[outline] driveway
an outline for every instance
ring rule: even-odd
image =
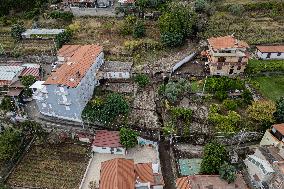
[[[92,157],[90,165],[88,170],[85,171],[87,171],[85,179],[83,182],[82,187],[79,189],[89,189],[89,184],[91,181],[95,181],[97,185],[99,184],[100,176],[101,163],[105,161],[110,160],[116,158],[120,158],[133,159],[135,164],[136,163],[146,163],[151,162],[155,163],[159,162],[158,155],[158,153],[155,148],[145,146],[143,147],[136,146],[138,147],[133,148],[129,150],[127,155],[126,156],[122,155],[106,154],[94,153],[96,154]]]

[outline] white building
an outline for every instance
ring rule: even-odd
[[[259,59],[268,60],[272,59],[276,59],[283,60],[284,58],[284,45],[277,45],[273,46],[256,46],[256,54]]]
[[[92,97],[95,86],[99,84],[99,80],[96,80],[95,74],[104,62],[104,55],[101,46],[95,45],[82,45],[70,55],[70,58],[60,67],[42,84],[43,86],[37,87],[41,89],[34,96],[35,99],[40,112],[44,115],[81,122],[81,115],[84,108],[87,103]]]
[[[101,78],[104,79],[129,79],[131,76],[132,63],[128,62],[110,61],[106,61],[103,66],[102,66],[100,70]]]
[[[46,39],[55,38],[55,36],[65,31],[64,29],[28,29],[20,35],[23,37],[21,38],[26,39]]]
[[[94,138],[92,146],[92,152],[103,153],[118,154],[125,155],[126,151],[126,150],[120,142],[120,138],[119,133],[118,131],[114,131],[100,130],[101,131],[97,131]]]

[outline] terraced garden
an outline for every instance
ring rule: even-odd
[[[21,162],[17,167],[8,180],[8,185],[15,186],[32,188],[34,187],[50,189],[77,189],[79,186],[85,170],[87,166],[88,159],[87,155],[89,151],[88,147],[76,144],[68,143],[62,143],[57,145],[34,145],[26,155]]]

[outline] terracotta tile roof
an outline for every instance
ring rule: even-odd
[[[116,159],[109,160],[102,163],[101,168],[100,178],[99,189],[134,189],[135,187],[135,180],[134,165],[134,161],[132,160],[120,158],[116,158]]]
[[[44,85],[54,84],[59,85],[63,85],[71,87],[75,87],[79,84],[81,80],[85,75],[88,70],[92,65],[94,62],[96,58],[102,51],[102,47],[97,45],[84,45],[77,49],[73,56],[59,68],[45,81]]]
[[[226,36],[222,37],[213,37],[208,39],[208,42],[211,47],[212,45],[212,48],[218,50],[218,49],[231,48],[247,48],[249,47],[247,43],[243,41],[238,40],[232,36]]]
[[[242,177],[242,175],[237,175],[236,181],[233,183],[229,184],[224,180],[220,179],[219,175],[193,175],[195,176],[190,176],[178,178],[176,181],[176,183],[177,189],[209,189],[207,188],[214,189],[248,189],[248,187]]]
[[[284,52],[284,45],[277,45],[273,46],[256,46],[257,49],[261,52],[269,52],[273,53]]]
[[[95,138],[93,142],[93,146],[104,147],[122,147],[124,146],[120,144],[120,139],[119,132],[117,131],[113,131],[101,130],[96,132]]]
[[[282,124],[274,124],[273,127],[279,132],[283,135],[284,135],[284,123],[280,123]]]
[[[82,46],[79,45],[63,45],[62,48],[59,49],[57,53],[58,56],[61,56],[65,58],[72,57],[77,50]]]
[[[154,185],[155,182],[154,177],[152,166],[152,163],[137,163],[139,164],[135,164],[134,169],[135,167],[135,174],[136,178],[139,182],[146,183],[150,182],[151,185]]]

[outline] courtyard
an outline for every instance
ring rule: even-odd
[[[101,164],[102,162],[116,158],[120,158],[133,159],[135,164],[136,163],[147,163],[151,162],[155,163],[159,163],[158,155],[158,151],[153,147],[145,146],[138,146],[128,150],[126,155],[105,154],[95,153],[91,160],[89,167],[86,173],[86,177],[84,181],[82,182],[81,189],[89,189],[89,183],[93,181],[98,185],[100,178],[100,174]]]

